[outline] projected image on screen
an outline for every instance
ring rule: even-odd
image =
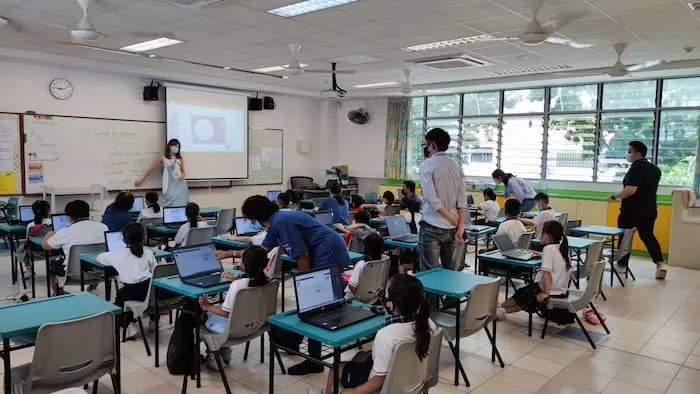
[[[183,152],[243,152],[245,139],[244,134],[248,133],[243,127],[243,112],[229,109],[174,105],[168,105],[168,137],[179,139],[183,147]]]

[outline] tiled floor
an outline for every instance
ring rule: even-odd
[[[453,364],[447,347],[443,345],[440,383],[430,393],[524,394],[529,393],[555,394],[622,393],[657,393],[680,394],[700,393],[700,271],[671,268],[666,282],[653,280],[654,266],[645,260],[634,259],[632,265],[638,279],[625,287],[603,288],[609,301],[598,300],[599,309],[607,316],[612,333],[598,341],[599,349],[594,351],[587,343],[557,335],[561,327],[550,326],[548,338],[541,340],[537,334],[530,339],[527,335],[527,316],[523,314],[510,315],[498,328],[499,347],[506,365],[504,369],[490,362],[490,349],[485,335],[481,334],[462,340],[461,356],[472,385],[456,387],[452,386]],[[160,394],[179,392],[182,377],[169,375],[166,367],[154,368],[153,357],[146,357],[142,342],[138,339],[122,344],[123,391],[127,393]],[[258,343],[252,345],[248,362],[242,362],[243,346],[235,348],[234,361],[225,369],[234,393],[267,392],[267,364],[259,363],[259,347]],[[306,393],[310,387],[322,387],[325,381],[325,373],[300,378],[281,375],[277,369],[275,380],[275,393]],[[5,305],[11,302],[7,298],[17,293],[17,287],[9,284],[9,257],[0,256],[0,297]],[[224,393],[219,375],[205,369],[202,375],[202,389],[196,389],[190,383],[189,392]],[[13,352],[13,365],[29,362],[32,356],[32,348]],[[161,358],[164,358],[171,328],[166,326],[161,332]],[[38,264],[38,293],[44,297],[44,273]],[[108,378],[102,378],[99,392],[111,392]],[[294,365],[299,359],[283,355],[286,366]],[[286,305],[293,307],[293,291],[289,290]],[[538,335],[542,321],[535,317],[535,331]],[[589,327],[593,330],[603,332],[601,327]],[[148,337],[153,347],[153,333]]]

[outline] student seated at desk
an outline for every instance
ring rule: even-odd
[[[359,211],[354,216],[353,224],[346,226],[338,225],[338,230],[345,233],[344,238],[351,251],[356,252],[364,252],[364,241],[370,234],[377,234],[377,230],[370,227],[370,218],[368,213],[364,211]]]
[[[402,213],[406,221],[409,225],[410,230],[412,234],[418,234],[418,225],[420,222],[422,217],[420,213],[422,202],[420,199],[411,199],[407,197],[402,197],[400,205],[403,211]]]
[[[508,199],[505,203],[505,208],[506,218],[499,226],[496,234],[507,234],[515,246],[516,246],[521,235],[526,232],[526,229],[520,220],[520,202],[515,199]],[[496,250],[496,246],[493,246],[487,250],[488,249],[481,249],[478,253],[483,253],[492,250]]]
[[[292,203],[292,197],[293,191],[289,190],[288,191],[280,193],[278,195],[276,202],[281,212],[282,211],[290,211],[294,210],[291,205]],[[292,192],[292,194],[289,193]]]
[[[343,198],[341,186],[338,184],[333,184],[330,188],[331,197],[324,200],[318,210],[320,211],[331,210],[333,214],[333,223],[336,224],[348,225],[350,221],[349,218],[349,203]]]
[[[485,188],[483,191],[484,202],[477,204],[478,208],[482,210],[485,218],[484,222],[490,220],[497,218],[500,208],[497,201],[497,197],[493,189],[489,188]]]
[[[131,212],[128,212],[132,209],[134,202],[134,197],[129,191],[120,191],[117,195],[114,202],[107,206],[102,217],[102,222],[108,227],[109,231],[122,231],[126,226],[133,221]]]
[[[365,201],[363,197],[358,194],[352,194],[350,197],[350,213],[354,214],[356,213],[364,210],[365,209],[361,207],[365,204]]]
[[[535,237],[539,239],[542,232],[543,226],[546,222],[556,220],[555,213],[549,204],[549,198],[547,194],[542,192],[535,195],[535,204],[539,211],[538,215],[524,214],[520,220],[523,224],[535,226]]]
[[[435,325],[430,319],[430,306],[420,281],[411,275],[399,274],[389,280],[385,294],[384,306],[390,315],[385,319],[384,327],[377,332],[373,343],[371,352],[360,352],[353,357],[352,361],[340,364],[340,382],[343,394],[364,393],[377,393],[381,391],[386,376],[391,367],[392,356],[399,346],[408,342],[415,342],[415,351],[419,359],[423,360],[427,357],[432,336],[436,329]],[[313,389],[309,390],[310,394],[333,393],[333,371],[331,370],[328,376],[325,390]]]
[[[89,220],[90,208],[88,203],[82,200],[75,200],[68,203],[65,208],[65,212],[69,219],[70,226],[56,232],[50,231],[45,235],[41,246],[47,251],[59,249],[63,250],[64,258],[51,261],[48,274],[49,280],[52,287],[57,294],[62,294],[67,274],[67,267],[70,257],[70,248],[74,245],[80,245],[99,244],[104,242],[104,232],[109,231],[105,224]],[[93,290],[97,287],[91,284],[90,289]]]
[[[364,209],[376,209],[379,215],[384,215],[387,206],[392,206],[395,202],[395,196],[393,192],[389,191],[385,191],[382,196],[381,200],[374,204],[363,204],[361,207]]]
[[[233,280],[222,304],[216,305],[210,303],[207,295],[200,298],[199,303],[203,311],[206,311],[206,319],[205,326],[208,331],[215,333],[220,334],[227,330],[229,315],[233,308],[236,296],[240,289],[251,287],[263,286],[268,283],[268,278],[264,272],[268,262],[267,252],[261,246],[251,246],[244,251],[242,256],[245,275],[237,278],[232,273],[224,272],[223,275],[226,279]],[[219,351],[222,358],[226,364],[230,364],[232,351],[230,347],[222,347]],[[213,352],[207,355],[207,366],[213,370],[218,371]]]
[[[145,199],[144,197],[146,208],[142,209],[138,217],[137,222],[139,222],[143,219],[162,218],[163,216],[163,212],[158,202],[158,192],[150,191],[145,194]]]
[[[346,286],[345,291],[348,298],[352,298],[362,276],[362,273],[368,261],[376,261],[381,260],[384,256],[383,252],[384,248],[384,240],[376,231],[372,234],[369,234],[364,240],[363,247],[364,258],[355,264],[347,286]]]
[[[25,264],[25,279],[29,279],[31,276],[31,265],[33,263],[28,252],[30,248],[30,237],[42,237],[51,231],[51,213],[50,202],[43,200],[37,200],[32,205],[32,209],[34,216],[34,220],[26,226],[26,241],[20,249],[19,252],[19,259]]]
[[[180,226],[175,236],[174,240],[175,244],[182,247],[187,245],[187,239],[191,228],[196,228],[207,227],[208,225],[206,221],[199,215],[200,209],[198,204],[191,202],[186,205],[185,213],[188,221],[184,224]]]
[[[402,188],[401,190],[403,194],[402,200],[408,200],[422,202],[420,198],[416,193],[416,185],[415,181],[409,180],[404,180],[402,184]]]
[[[557,221],[549,221],[544,224],[540,240],[543,245],[541,269],[535,275],[535,283],[517,289],[513,296],[502,303],[496,315],[501,318],[507,313],[513,313],[522,310],[531,313],[536,313],[541,304],[551,297],[560,298],[568,298],[568,284],[570,276],[571,263],[569,255],[568,243],[562,224]]]
[[[106,266],[111,266],[118,272],[119,280],[123,285],[117,292],[114,304],[123,308],[125,301],[144,301],[147,296],[153,271],[156,264],[156,259],[152,251],[144,248],[143,242],[144,238],[144,227],[136,222],[126,226],[122,232],[122,238],[127,248],[102,253],[95,257],[95,261]],[[130,312],[122,317],[122,326],[128,326],[135,320]]]

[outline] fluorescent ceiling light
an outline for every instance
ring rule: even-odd
[[[120,48],[122,50],[134,52],[143,52],[157,49],[165,47],[182,43],[183,41],[175,39],[165,37],[161,37],[156,39],[134,44]]]
[[[283,71],[290,66],[286,64],[282,66],[273,66],[260,68],[252,70],[251,71],[263,73],[275,72],[279,71]],[[299,67],[304,68],[309,67],[309,65],[305,64],[301,63]]]
[[[308,0],[273,9],[267,11],[268,13],[284,17],[292,17],[325,9],[339,6],[357,1],[358,0]]]
[[[402,48],[402,50],[410,52],[431,50],[438,49],[447,48],[457,46],[470,44],[487,41],[491,41],[498,40],[493,36],[486,34],[482,35],[477,35],[473,36],[447,40],[411,46]]]
[[[399,82],[379,82],[377,83],[363,84],[359,85],[355,85],[352,87],[357,88],[373,88],[382,87],[393,86],[399,84]]]

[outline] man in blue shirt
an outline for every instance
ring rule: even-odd
[[[405,200],[406,199],[414,201],[421,202],[421,201],[420,197],[416,194],[416,184],[414,181],[410,180],[405,180],[402,185],[402,189]]]

